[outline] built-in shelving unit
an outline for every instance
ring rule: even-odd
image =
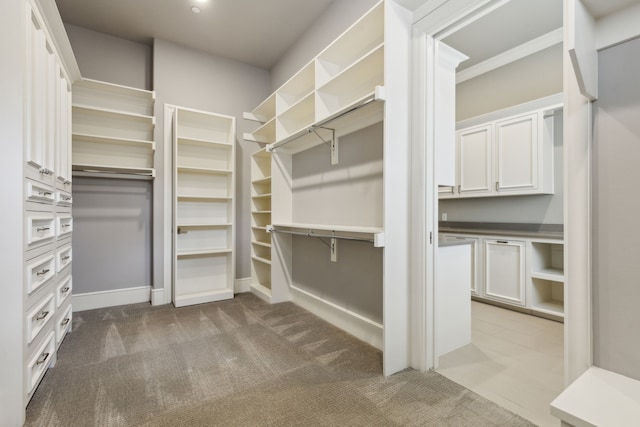
[[[531,241],[531,308],[533,310],[557,316],[564,316],[564,272],[563,263],[564,251],[562,243],[544,242]]]
[[[82,79],[74,84],[73,93],[72,167],[75,173],[95,174],[100,173],[134,175],[155,176],[153,157],[155,148],[154,137],[155,118],[154,113],[155,92],[87,79]]]
[[[408,297],[406,258],[409,237],[397,218],[408,218],[408,198],[405,194],[409,156],[408,89],[411,15],[393,2],[380,1],[257,107],[243,116],[247,120],[258,122],[256,129],[244,135],[244,139],[265,144],[265,149],[253,154],[252,181],[252,271],[255,293],[272,302],[289,299],[385,351],[384,372],[390,374],[407,367],[408,330],[400,319],[389,317],[383,321],[383,312],[406,312]],[[395,239],[384,239],[389,230]],[[307,278],[301,279],[302,269],[306,271]],[[308,272],[321,266],[317,274]],[[344,281],[348,286],[335,286]]]
[[[235,231],[234,227],[235,209],[235,181],[234,177],[235,155],[235,118],[176,106],[173,118],[174,148],[174,266],[173,301],[176,307],[232,298],[235,275]]]

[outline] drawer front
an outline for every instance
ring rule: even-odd
[[[72,306],[69,304],[62,314],[58,319],[56,323],[55,329],[56,337],[56,346],[59,346],[67,332],[69,332],[71,328],[72,322]]]
[[[53,293],[52,292],[26,314],[26,341],[28,345],[35,339],[38,334],[54,316],[55,312],[55,299]]]
[[[64,192],[71,194],[72,190],[72,183],[70,180],[66,180],[58,179],[56,183],[56,187]]]
[[[25,188],[26,192],[26,196],[25,197],[26,201],[47,204],[52,204],[55,200],[55,195],[54,191],[51,187],[47,185],[33,180],[27,179]]]
[[[65,268],[71,264],[72,258],[72,247],[69,245],[57,250],[57,272],[59,273]]]
[[[61,190],[57,190],[56,193],[56,204],[59,206],[69,207],[72,206],[72,197],[71,193]]]
[[[28,212],[26,220],[27,234],[27,244],[29,248],[48,243],[53,241],[56,233],[55,218],[51,215],[43,215],[42,213]]]
[[[73,229],[73,221],[71,215],[57,215],[57,234],[58,238],[62,238],[68,236],[72,233]]]
[[[62,280],[56,287],[55,296],[56,294],[56,307],[60,307],[70,296],[72,293],[72,276],[70,275]]]
[[[27,394],[30,394],[35,388],[54,358],[55,346],[55,335],[54,331],[51,331],[42,344],[27,361],[26,372]]]
[[[27,294],[29,295],[51,280],[56,274],[56,268],[55,255],[49,253],[28,262],[26,266],[26,282]]]

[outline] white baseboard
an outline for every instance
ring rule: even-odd
[[[151,298],[151,286],[143,286],[139,287],[122,289],[78,294],[73,294],[72,297],[73,312],[76,312],[101,308],[130,304],[146,302],[150,302]]]
[[[290,287],[292,302],[311,312],[324,320],[345,331],[365,342],[381,350],[383,346],[383,326],[365,317],[312,294],[294,286]]]
[[[234,286],[234,293],[243,293],[250,292],[251,285],[252,281],[251,277],[247,277],[249,278],[243,278],[235,279]]]
[[[258,283],[251,283],[250,288],[250,292],[257,296],[263,300],[268,303],[272,303],[271,298],[271,291],[265,287]]]
[[[151,292],[151,303],[153,306],[166,304],[165,297],[164,288],[159,288],[161,289],[152,289]]]

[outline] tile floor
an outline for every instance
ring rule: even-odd
[[[472,343],[442,356],[439,361],[437,372],[535,423],[540,426],[560,426],[559,421],[549,413],[549,403],[563,390],[563,323],[556,322],[474,301],[472,301]]]

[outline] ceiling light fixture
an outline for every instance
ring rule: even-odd
[[[209,1],[207,0],[196,0],[197,2],[202,3],[206,3]]]
[[[199,14],[201,11],[201,9],[195,6],[193,6],[192,8],[191,6],[191,11],[195,14]]]

